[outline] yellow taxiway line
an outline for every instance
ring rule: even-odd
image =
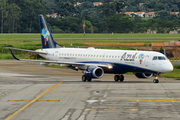
[[[37,97],[33,100],[32,100],[27,104],[23,107],[10,116],[5,120],[10,120],[11,119],[16,115],[26,108],[30,105],[38,100],[38,99],[51,90],[56,86],[61,84],[62,82],[63,84],[63,81],[59,83],[52,86],[52,87],[48,89],[43,93]]]
[[[61,100],[37,100],[34,102],[59,102]],[[10,100],[7,102],[31,102],[33,100]]]

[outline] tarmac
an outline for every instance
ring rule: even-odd
[[[49,120],[176,120],[180,118],[180,80],[169,78],[159,78],[160,83],[156,84],[153,81],[154,77],[147,79],[139,79],[132,75],[125,75],[125,82],[115,82],[113,79],[114,75],[109,74],[100,79],[93,79],[92,82],[82,82],[81,80],[82,72],[69,69],[53,68],[43,66],[38,63],[30,62],[24,62],[12,60],[0,60],[0,120]]]

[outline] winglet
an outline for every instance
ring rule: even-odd
[[[20,59],[16,58],[10,49],[11,48],[8,48],[14,59],[18,60]]]

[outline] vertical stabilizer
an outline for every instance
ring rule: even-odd
[[[39,19],[40,33],[41,35],[42,49],[51,48],[60,48],[61,46],[57,44],[54,40],[50,30],[45,19],[43,15],[39,15],[38,17]]]

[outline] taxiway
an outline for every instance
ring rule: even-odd
[[[125,75],[125,80],[123,83],[114,81],[113,79],[114,75],[105,75],[102,79],[93,80],[90,82],[82,82],[81,79],[82,73],[68,69],[52,68],[42,66],[37,63],[25,62],[21,62],[13,60],[0,60],[0,120],[39,120],[98,120],[155,120],[176,120],[180,118],[180,81],[175,79],[165,78],[159,78],[160,82],[161,83],[155,84],[151,81],[154,79],[139,79],[132,75]]]

